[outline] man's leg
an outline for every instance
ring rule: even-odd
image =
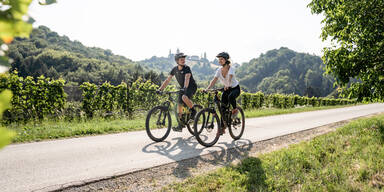
[[[180,119],[183,112],[183,110],[182,112],[183,106],[182,107],[183,103],[179,103],[178,106],[178,111],[179,119]]]
[[[182,112],[183,106],[182,107],[183,103],[183,95],[179,94],[178,101],[178,111],[179,119],[180,119],[183,112],[183,110]]]
[[[197,87],[192,87],[188,88],[182,98],[184,103],[188,106],[191,112],[191,119],[195,119],[194,118],[196,114],[196,110],[193,107],[193,101],[192,103],[191,99],[196,91],[197,89]]]
[[[182,98],[182,99],[187,106],[191,109],[192,109],[193,105],[192,101],[191,101],[187,95],[183,95]]]
[[[182,112],[183,106],[182,96],[181,93],[178,97],[178,110],[177,108],[178,114],[178,118],[181,119],[182,115],[183,110]],[[181,132],[183,127],[183,125],[181,125],[181,121],[180,123],[178,119],[179,124],[176,127],[172,127],[173,130],[179,132]]]

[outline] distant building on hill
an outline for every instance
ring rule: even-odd
[[[187,59],[187,60],[194,61],[200,61],[200,57],[195,55],[191,55],[193,56],[189,56]]]
[[[216,58],[215,59],[213,62],[211,62],[207,59],[207,55],[205,51],[204,53],[201,54],[201,56],[195,55],[188,55],[188,53],[184,53],[187,55],[186,60],[187,63],[193,65],[198,64],[203,66],[205,65],[209,65],[207,66],[214,64],[219,66],[219,65]],[[180,51],[178,48],[174,54],[171,49],[169,50],[168,59],[173,62],[174,62],[174,58],[175,54],[180,53]]]

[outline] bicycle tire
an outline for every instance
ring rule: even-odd
[[[187,125],[186,125],[189,132],[193,135],[195,135],[194,129],[193,125],[194,127],[194,121],[190,122],[192,123],[187,123]],[[192,107],[198,112],[202,109],[204,108],[200,105],[196,104]],[[197,116],[197,113],[196,114]]]
[[[240,139],[244,132],[245,126],[245,118],[244,113],[241,107],[237,107],[237,108],[239,111],[239,113],[237,114],[241,115],[241,117],[237,119],[233,120],[232,121],[231,125],[229,129],[230,136],[235,140],[236,140]],[[240,121],[241,125],[239,126],[240,130],[239,129],[240,133],[237,136],[234,132],[235,126],[234,128],[234,123],[239,123],[236,121]]]
[[[169,111],[163,108],[165,107],[162,106],[156,106],[149,111],[146,118],[146,131],[149,138],[156,142],[160,142],[166,139],[168,136],[171,130],[172,123],[171,121],[171,117]],[[168,120],[168,126],[165,128],[163,129],[166,129],[164,134],[161,134],[159,135],[163,135],[159,137],[154,135],[151,130],[151,123],[150,125],[152,114],[153,114],[158,111],[160,111],[160,112],[159,116],[163,114],[165,115],[165,121]],[[159,131],[161,130],[156,130]]]
[[[212,111],[213,110],[209,108],[205,108],[197,113],[194,122],[194,129],[196,140],[202,145],[206,147],[210,147],[214,145],[218,140],[220,136],[219,131],[221,128],[219,119],[216,113]],[[215,119],[217,121],[212,123],[216,123],[217,130],[216,131],[212,131],[213,129],[211,130],[213,135],[214,135],[214,139],[212,141],[208,142],[202,137],[205,135],[202,135],[204,130],[204,129],[208,132],[210,132],[207,126],[208,124],[207,122],[211,119],[208,117],[211,117]],[[202,118],[203,118],[202,125],[201,123],[201,128],[199,128],[199,119]],[[202,131],[199,130],[201,129]]]

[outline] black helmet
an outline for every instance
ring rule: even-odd
[[[219,53],[216,57],[222,57],[226,60],[228,60],[230,58],[229,54],[225,52],[223,52]]]
[[[178,53],[176,54],[175,55],[175,60],[177,63],[178,59],[187,57],[188,56],[183,53]]]

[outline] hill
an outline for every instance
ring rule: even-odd
[[[263,54],[247,63],[243,63],[236,71],[237,76],[242,86],[247,90],[251,92],[261,91],[265,93],[279,93],[290,94],[292,93],[300,95],[315,96],[326,96],[336,89],[333,88],[334,79],[331,76],[323,75],[325,66],[320,57],[304,53],[299,53],[284,47],[283,48],[271,50]]]
[[[71,84],[80,84],[84,82],[89,82],[99,84],[108,81],[114,84],[119,84],[123,81],[128,82],[136,80],[140,75],[145,79],[150,79],[159,84],[163,77],[155,72],[142,67],[137,63],[123,56],[113,54],[111,50],[94,47],[87,47],[78,41],[72,41],[66,36],[61,36],[44,26],[40,26],[32,31],[29,38],[16,38],[9,47],[9,51],[8,56],[13,59],[11,70],[18,70],[20,76],[32,76],[36,77],[42,75],[53,78],[57,78],[61,77]]]

